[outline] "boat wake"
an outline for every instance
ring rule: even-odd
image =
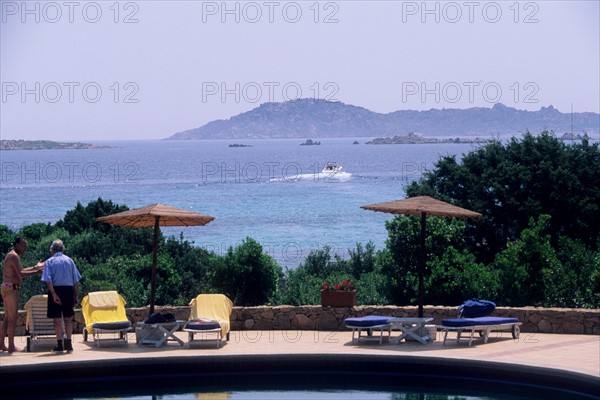
[[[303,181],[326,182],[341,182],[350,180],[353,174],[346,172],[322,172],[318,173],[304,174],[292,175],[280,178],[273,178],[268,181],[270,182],[294,182]]]

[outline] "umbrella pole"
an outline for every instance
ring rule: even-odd
[[[421,232],[420,243],[419,258],[418,281],[418,317],[423,319],[424,289],[424,285],[425,257],[425,248],[426,226],[426,213],[422,211],[421,216]]]
[[[151,282],[150,305],[149,316],[154,312],[155,294],[156,288],[156,271],[158,244],[158,239],[159,223],[160,217],[156,215],[155,220],[153,240],[153,254],[152,259]]]

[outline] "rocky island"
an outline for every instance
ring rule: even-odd
[[[314,141],[311,139],[307,139],[305,142],[300,144],[301,145],[307,145],[305,146],[314,145],[321,145],[321,142],[319,141]]]
[[[468,143],[483,144],[491,141],[488,139],[483,139],[478,137],[474,138],[447,138],[441,139],[421,136],[414,133],[410,133],[406,136],[396,135],[393,137],[384,137],[376,138],[365,143],[366,144],[421,144],[459,143],[462,144]]]
[[[77,142],[74,143],[70,142],[59,142],[44,140],[0,140],[0,150],[42,150],[65,149],[93,149],[110,148],[110,146],[102,146],[93,144]]]
[[[589,137],[586,132],[582,135],[569,132],[567,132],[558,138],[561,140],[565,141],[570,140],[575,141],[581,141],[585,139],[589,141]]]
[[[233,148],[237,148],[252,147],[252,145],[243,144],[233,143],[234,144],[229,144],[228,147]]]

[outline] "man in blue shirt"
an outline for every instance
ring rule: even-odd
[[[68,351],[72,351],[72,319],[74,315],[74,307],[78,302],[78,282],[82,278],[73,260],[62,253],[64,249],[64,245],[61,240],[57,239],[52,242],[50,249],[52,256],[45,261],[45,267],[41,279],[47,284],[49,292],[47,317],[53,319],[55,332],[57,337],[57,346],[52,350],[57,352]],[[65,338],[63,347],[63,337],[62,322],[64,321],[66,340]]]

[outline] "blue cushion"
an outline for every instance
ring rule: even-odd
[[[496,306],[493,302],[486,300],[471,299],[466,301],[459,307],[459,311],[460,315],[464,318],[473,318],[484,317],[490,315],[494,311]]]
[[[473,326],[494,325],[503,324],[518,323],[518,318],[501,317],[497,317],[487,316],[488,317],[470,318],[448,319],[442,320],[441,325],[449,327],[469,327]]]
[[[221,328],[220,324],[216,321],[212,321],[192,320],[194,321],[190,321],[186,326],[186,329],[201,331],[212,330]]]
[[[348,318],[344,320],[344,321],[347,326],[360,327],[368,327],[388,324],[390,319],[393,317],[369,315],[371,316],[358,317],[354,318]]]
[[[121,322],[99,323],[94,323],[92,326],[93,329],[110,330],[118,331],[119,330],[124,330],[130,328],[131,326],[130,322],[126,321]]]

